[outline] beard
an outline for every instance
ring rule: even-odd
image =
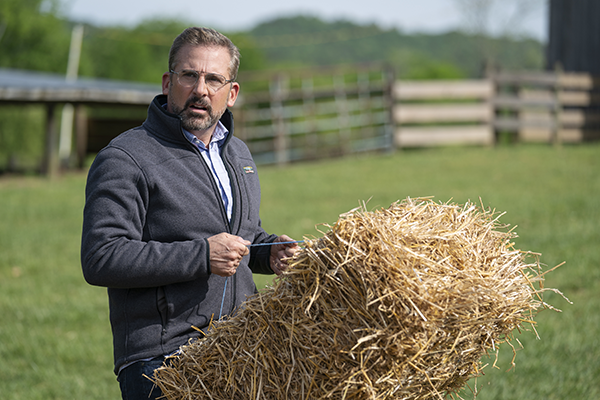
[[[210,103],[205,99],[194,96],[187,100],[183,108],[180,108],[173,104],[171,106],[173,113],[178,115],[181,119],[183,128],[188,131],[200,131],[208,129],[217,123],[221,117],[224,111],[220,112],[215,112]],[[205,109],[207,115],[199,116],[192,112],[190,108],[201,108]]]

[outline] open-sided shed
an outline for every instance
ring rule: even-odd
[[[153,97],[161,91],[160,85],[145,84],[101,79],[92,79],[82,78],[75,80],[67,80],[64,75],[39,72],[0,68],[0,106],[4,104],[43,105],[46,109],[46,141],[42,166],[42,173],[49,175],[57,174],[59,168],[58,151],[57,106],[72,104],[75,110],[75,138],[78,163],[82,165],[88,146],[88,121],[86,107],[109,106],[147,108]]]

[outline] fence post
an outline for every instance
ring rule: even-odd
[[[338,130],[339,133],[341,154],[344,155],[348,154],[350,150],[349,114],[348,109],[344,72],[341,72],[334,77],[335,102],[337,110]]]
[[[364,71],[358,74],[358,78],[359,98],[359,102],[360,106],[364,109],[371,109],[372,105],[370,87],[370,82],[369,73]],[[369,113],[367,117],[368,126],[373,123],[373,114]]]
[[[362,138],[369,137],[370,139],[373,135],[374,116],[372,112],[373,107],[371,95],[371,82],[369,74],[369,71],[361,71],[358,75],[357,79],[358,89],[358,103],[360,108],[364,110],[372,110],[366,114],[361,114],[361,119],[359,123],[361,127],[361,132],[360,134]],[[369,133],[366,132],[365,126],[369,126]]]
[[[384,80],[385,100],[387,104],[387,120],[384,126],[385,134],[385,139],[387,143],[387,152],[392,152],[396,149],[395,142],[395,136],[396,126],[394,114],[395,114],[394,110],[397,102],[395,90],[396,78],[394,69],[390,65],[383,68]]]
[[[553,124],[552,133],[552,143],[556,146],[560,146],[562,143],[562,108],[563,110],[561,95],[562,82],[562,78],[563,72],[560,63],[557,63],[555,67],[555,80],[552,89],[554,103],[552,113]]]
[[[489,96],[486,100],[490,110],[490,118],[488,122],[490,129],[492,133],[492,146],[497,146],[498,142],[499,131],[497,127],[496,121],[498,117],[498,113],[495,100],[498,90],[498,85],[495,72],[492,68],[486,66],[485,70],[484,79],[488,82],[491,89],[489,95]]]
[[[314,91],[314,78],[312,77],[307,77],[302,80],[303,106],[304,112],[309,121],[305,135],[305,142],[304,159],[318,159],[318,142],[316,122],[315,123],[316,115],[316,109]]]
[[[286,132],[285,130],[283,101],[285,96],[285,92],[284,85],[285,79],[283,75],[277,74],[274,81],[271,81],[271,106],[272,124],[274,128],[274,142],[275,160],[278,165],[283,165],[288,162],[287,147]]]

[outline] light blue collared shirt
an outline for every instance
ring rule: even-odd
[[[227,212],[228,219],[231,220],[233,203],[232,193],[229,176],[226,169],[220,154],[220,150],[226,139],[229,132],[220,121],[217,124],[207,149],[204,143],[191,133],[182,128],[187,139],[199,149],[203,157],[210,169],[219,188],[223,203]]]

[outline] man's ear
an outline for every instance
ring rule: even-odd
[[[235,103],[239,93],[240,87],[239,83],[235,82],[232,82],[228,97],[227,104],[228,107],[232,107]]]
[[[171,74],[169,72],[165,72],[162,76],[162,92],[164,95],[168,95],[170,82],[171,78]]]

